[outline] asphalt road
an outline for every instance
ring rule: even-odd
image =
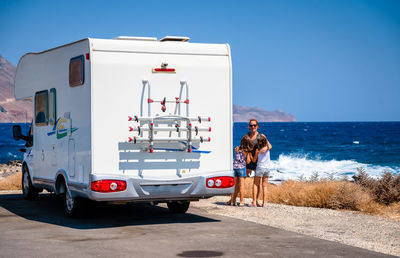
[[[170,214],[164,206],[152,206],[143,204],[117,205],[99,205],[89,204],[86,216],[80,219],[72,219],[64,216],[62,202],[53,195],[49,194],[42,194],[36,201],[26,201],[18,194],[1,194],[0,199],[0,257],[160,257],[391,257],[386,255],[340,244],[266,226],[221,216],[211,215],[197,208],[190,208],[188,213],[179,215]]]

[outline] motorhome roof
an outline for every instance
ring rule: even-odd
[[[229,55],[229,48],[224,44],[193,43],[187,42],[190,39],[186,37],[173,37],[169,36],[164,38],[159,41],[150,40],[131,40],[109,39],[101,39],[89,38],[91,51],[121,52],[136,53],[170,54],[191,55],[222,55],[224,56]]]

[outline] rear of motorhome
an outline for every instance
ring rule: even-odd
[[[232,168],[232,71],[229,44],[217,44],[191,43],[187,37],[166,37],[161,39],[136,37],[120,37],[113,39],[85,39],[39,53],[28,53],[21,58],[18,64],[15,80],[15,99],[33,99],[33,121],[29,135],[23,136],[18,125],[13,128],[15,139],[23,139],[27,141],[23,164],[23,176],[22,185],[24,197],[28,199],[35,198],[42,189],[64,196],[64,204],[67,215],[76,215],[80,210],[85,199],[101,201],[166,203],[172,212],[186,212],[191,201],[232,193],[234,185]]]

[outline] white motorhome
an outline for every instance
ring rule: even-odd
[[[42,189],[64,195],[64,204],[67,215],[76,215],[81,208],[83,200],[166,203],[172,212],[186,212],[191,201],[218,195],[233,193],[234,183],[232,168],[232,75],[230,49],[228,44],[188,43],[189,38],[169,36],[161,39],[137,37],[118,37],[114,39],[85,39],[39,53],[28,53],[21,58],[18,64],[15,80],[15,99],[33,99],[33,119],[30,135],[24,137],[19,126],[13,128],[15,139],[27,140],[27,147],[24,155],[22,187],[26,199],[35,198]]]

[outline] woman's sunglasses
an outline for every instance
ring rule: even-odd
[[[250,124],[249,127],[257,127],[257,124]]]

